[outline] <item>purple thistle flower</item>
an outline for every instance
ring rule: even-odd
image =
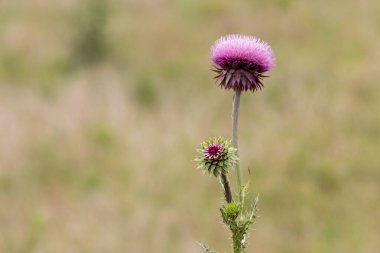
[[[210,144],[209,147],[208,145],[204,151],[205,158],[206,157],[210,159],[214,159],[217,158],[223,154],[224,149],[222,145],[218,144]]]
[[[215,42],[211,49],[210,58],[215,67],[214,71],[218,74],[214,77],[218,80],[220,86],[226,89],[230,89],[244,91],[254,91],[263,87],[262,80],[264,76],[263,73],[270,70],[274,64],[274,57],[272,49],[267,43],[253,36],[239,35],[228,35],[222,37]]]

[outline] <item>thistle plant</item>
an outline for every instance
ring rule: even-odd
[[[225,139],[221,137],[208,139],[202,143],[195,160],[202,171],[219,179],[224,191],[225,201],[220,209],[221,216],[224,224],[228,227],[231,233],[233,253],[245,253],[245,249],[250,225],[252,224],[257,215],[257,206],[259,199],[257,196],[250,207],[247,207],[245,201],[247,192],[248,184],[242,185],[242,179],[239,165],[238,146],[238,120],[240,99],[241,93],[249,91],[254,92],[263,89],[263,83],[264,73],[270,70],[274,64],[274,56],[271,47],[266,43],[255,37],[242,35],[229,35],[219,38],[211,48],[210,58],[214,68],[213,70],[216,74],[215,78],[219,86],[225,89],[234,91],[232,114],[232,137],[231,141]],[[231,170],[235,170],[235,175],[237,183],[237,191],[235,196],[230,186],[228,175]],[[203,249],[207,252],[217,253],[206,244],[200,244]],[[233,199],[237,196],[236,200]]]

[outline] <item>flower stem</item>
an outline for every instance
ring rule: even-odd
[[[226,201],[227,203],[231,203],[232,201],[232,194],[228,179],[226,174],[222,173],[221,176],[222,183],[224,188],[224,190]]]
[[[241,92],[240,90],[236,90],[233,98],[233,102],[232,121],[232,146],[238,149],[238,138],[237,132],[238,128],[238,117],[240,98]],[[240,193],[241,187],[241,176],[239,162],[238,160],[235,166],[235,170],[237,181],[237,185]],[[236,151],[236,155],[238,158],[238,150]]]
[[[245,251],[244,252],[245,244],[238,240],[241,240],[241,238],[237,238],[236,235],[233,235],[233,252],[236,253],[244,253]]]

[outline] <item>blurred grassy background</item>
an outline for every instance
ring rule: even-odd
[[[223,91],[215,86],[208,58],[209,48],[216,39],[228,33],[256,34],[274,47],[277,63],[262,92],[242,96],[240,135],[242,162],[245,178],[250,180],[252,197],[260,191],[260,215],[250,239],[247,252],[320,253],[377,253],[380,247],[380,90],[377,83],[380,78],[380,2],[376,0],[319,1],[283,0],[252,1],[202,0],[126,0],[64,0],[0,1],[0,174],[0,253],[53,253],[153,252],[202,252],[195,242],[204,241],[223,252],[229,247],[228,234],[217,216],[222,194],[218,184],[196,170],[192,160],[199,143],[207,137],[217,135],[230,136],[230,116],[232,93]]]

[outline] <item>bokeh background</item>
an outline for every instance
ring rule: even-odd
[[[232,93],[221,90],[215,85],[208,56],[210,47],[217,38],[228,33],[239,33],[255,35],[272,44],[277,59],[275,67],[261,92],[244,94],[242,99],[239,136],[245,180],[250,182],[252,199],[260,192],[259,217],[253,227],[247,252],[277,253],[377,253],[380,247],[380,70],[380,0],[317,1],[285,0],[252,1],[202,0],[81,0],[2,0],[0,7],[0,252],[9,253],[141,253],[202,252],[196,241],[206,242],[221,252],[229,252],[228,230],[221,224],[218,209],[223,199],[219,183],[195,169],[193,159],[199,143],[207,137],[218,135],[229,137]]]

